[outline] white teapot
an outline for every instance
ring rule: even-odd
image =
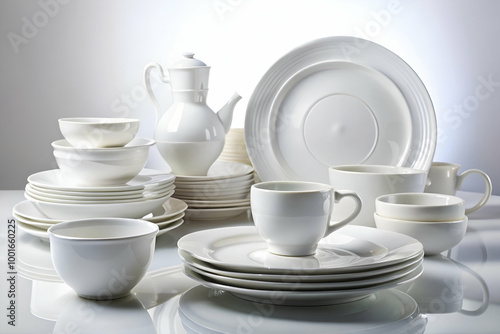
[[[216,113],[206,105],[210,67],[201,61],[195,58],[193,53],[185,53],[181,59],[168,69],[169,77],[165,76],[163,69],[158,63],[151,63],[146,66],[144,75],[145,83],[149,95],[156,109],[156,125],[155,138],[159,152],[172,169],[173,173],[179,175],[206,175],[209,168],[221,153],[225,142],[225,136],[231,127],[232,117],[235,105],[241,98],[237,93]],[[162,82],[170,84],[172,88],[173,104],[164,112],[154,95],[151,85],[150,74],[153,69],[157,69]]]

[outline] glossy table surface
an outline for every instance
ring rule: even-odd
[[[223,221],[187,221],[178,228],[158,237],[154,257],[147,275],[128,297],[113,302],[96,302],[79,298],[68,286],[61,282],[28,278],[14,267],[9,267],[8,248],[12,243],[7,240],[9,224],[12,220],[12,207],[24,199],[22,191],[0,191],[0,266],[1,270],[0,303],[4,314],[0,318],[0,333],[186,333],[178,313],[179,295],[198,284],[182,274],[181,261],[177,253],[176,243],[180,237],[190,232],[209,228],[252,224],[251,219],[247,214]],[[459,245],[439,256],[426,257],[424,261],[424,274],[414,282],[399,288],[417,301],[421,312],[427,320],[424,333],[500,333],[500,196],[492,196],[486,206],[469,216],[469,223],[466,235]],[[27,261],[42,272],[50,259],[50,248],[35,237],[16,228],[15,257],[24,256],[23,262]],[[262,329],[258,326],[234,328],[233,333],[259,333]],[[464,192],[456,194],[471,203],[478,198],[479,194]],[[374,329],[366,332],[375,333],[379,332]]]

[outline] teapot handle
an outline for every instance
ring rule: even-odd
[[[153,90],[153,86],[151,82],[151,72],[153,69],[157,69],[159,73],[160,80],[165,83],[171,84],[169,77],[165,75],[163,69],[160,64],[154,62],[150,62],[152,63],[147,64],[144,71],[144,79],[145,85],[147,89],[148,94],[152,101],[154,105],[156,112],[156,125],[162,113],[161,107],[157,99],[154,94]]]

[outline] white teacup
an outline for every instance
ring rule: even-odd
[[[466,177],[471,174],[478,174],[485,180],[485,190],[483,196],[479,202],[473,206],[466,209],[465,214],[468,215],[484,206],[490,197],[492,192],[492,184],[488,175],[483,171],[476,169],[470,169],[460,174],[457,172],[461,166],[458,164],[442,162],[433,162],[428,174],[428,182],[424,191],[428,193],[437,193],[451,195],[455,195],[458,189],[460,189]]]
[[[359,196],[351,191],[336,191],[329,185],[319,183],[296,181],[269,181],[253,185],[251,189],[251,208],[254,221],[260,235],[267,243],[269,252],[280,255],[291,256],[307,256],[315,253],[319,240],[352,221],[360,212],[362,205]],[[356,202],[355,208],[349,213],[347,218],[337,222],[330,222],[334,204],[345,197],[350,197]]]
[[[352,222],[352,224],[373,227],[375,226],[373,215],[376,211],[375,206],[375,199],[382,195],[397,193],[423,192],[427,178],[427,171],[405,167],[399,167],[383,165],[345,165],[330,167],[329,171],[330,184],[335,188],[346,189],[350,189],[358,194],[362,201],[363,205],[361,212]],[[352,204],[348,201],[338,204],[338,208],[332,217],[335,219],[337,214],[344,215],[352,210]]]

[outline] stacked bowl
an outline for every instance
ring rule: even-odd
[[[465,205],[464,200],[458,197],[444,194],[426,193],[397,193],[378,197],[375,202],[376,210],[374,217],[377,228],[387,230],[395,231],[412,237],[418,240],[423,244],[425,255],[433,255],[438,254],[451,248],[458,244],[463,238],[465,234],[467,226],[468,218],[465,214]]]
[[[69,220],[102,217],[139,218],[147,217],[161,223],[164,228],[171,227],[171,224],[180,225],[186,205],[177,200],[173,203],[168,202],[175,190],[173,174],[144,168],[148,157],[150,147],[155,144],[154,140],[135,137],[139,124],[139,120],[118,118],[67,118],[59,120],[60,129],[65,138],[52,142],[53,152],[59,169],[49,170],[30,175],[25,190],[26,201],[18,204],[13,210],[21,228],[26,228],[28,232],[43,237],[50,225]],[[176,206],[175,212],[167,211],[172,206]]]
[[[251,184],[254,184],[254,170],[252,166],[238,162],[216,161],[210,168],[206,176],[190,176],[176,175],[175,185],[176,187],[175,198],[182,200],[188,204],[187,216],[191,219],[198,220],[209,220],[230,218],[238,215],[250,209],[250,201],[249,196]]]

